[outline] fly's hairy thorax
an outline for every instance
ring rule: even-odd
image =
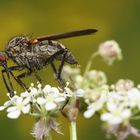
[[[31,69],[33,65],[36,69],[40,69],[44,66],[51,61],[51,59],[54,55],[55,54],[61,50],[64,50],[65,48],[64,46],[56,41],[44,41],[34,44],[29,45],[27,42],[29,42],[29,38],[25,37],[16,37],[12,39],[11,39],[8,44],[5,51],[6,51],[7,55],[18,65]]]
[[[37,69],[41,69],[44,66],[48,64],[55,59],[56,59],[56,58],[55,54],[61,50],[64,50],[64,46],[61,44],[55,41],[42,41],[42,42],[35,44],[31,46],[31,54],[32,58],[31,62],[35,64],[33,65],[35,65]]]

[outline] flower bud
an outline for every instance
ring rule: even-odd
[[[122,58],[121,50],[118,43],[116,41],[112,40],[107,40],[109,41],[106,41],[99,45],[99,50],[98,50],[100,55],[101,55],[106,62],[110,65],[114,62],[113,61],[117,59],[117,60],[121,60]]]

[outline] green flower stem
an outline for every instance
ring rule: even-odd
[[[70,140],[77,140],[77,136],[76,125],[76,121],[71,121],[70,124]]]
[[[96,52],[94,52],[91,56],[88,62],[85,70],[84,75],[85,76],[90,69],[92,64],[93,59],[100,54],[99,53],[98,51]]]
[[[47,140],[52,140],[52,138],[50,134]]]

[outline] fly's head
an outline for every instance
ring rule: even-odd
[[[7,64],[7,60],[8,58],[5,52],[0,52],[0,66],[3,66],[5,68]]]
[[[27,50],[29,39],[28,37],[22,36],[18,36],[13,38],[8,42],[8,43],[6,47],[6,50],[5,51],[9,57],[15,56],[16,55],[20,53],[22,52],[20,51]]]

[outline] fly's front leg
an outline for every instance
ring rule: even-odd
[[[2,78],[6,87],[6,88],[8,92],[9,94],[10,92],[10,97],[13,97],[14,95],[14,90],[11,91],[6,81],[4,73],[6,72],[5,68],[3,71],[2,69]],[[8,80],[9,80],[9,79],[8,78]]]
[[[22,78],[26,76],[26,75],[30,75],[31,72],[30,71],[28,72],[21,73],[20,75],[16,76],[14,75],[12,71],[14,71],[18,70],[18,71],[23,69],[23,67],[19,66],[14,66],[7,68],[9,73],[11,74],[11,75],[21,87],[25,90],[27,90],[28,89],[25,84],[24,84],[20,78]]]
[[[62,88],[66,87],[65,86],[64,82],[63,82],[62,78],[58,78],[58,76],[59,70],[57,73],[57,70],[53,62],[51,62],[51,65],[56,78],[56,79]],[[60,74],[61,74],[61,73],[60,72]]]

